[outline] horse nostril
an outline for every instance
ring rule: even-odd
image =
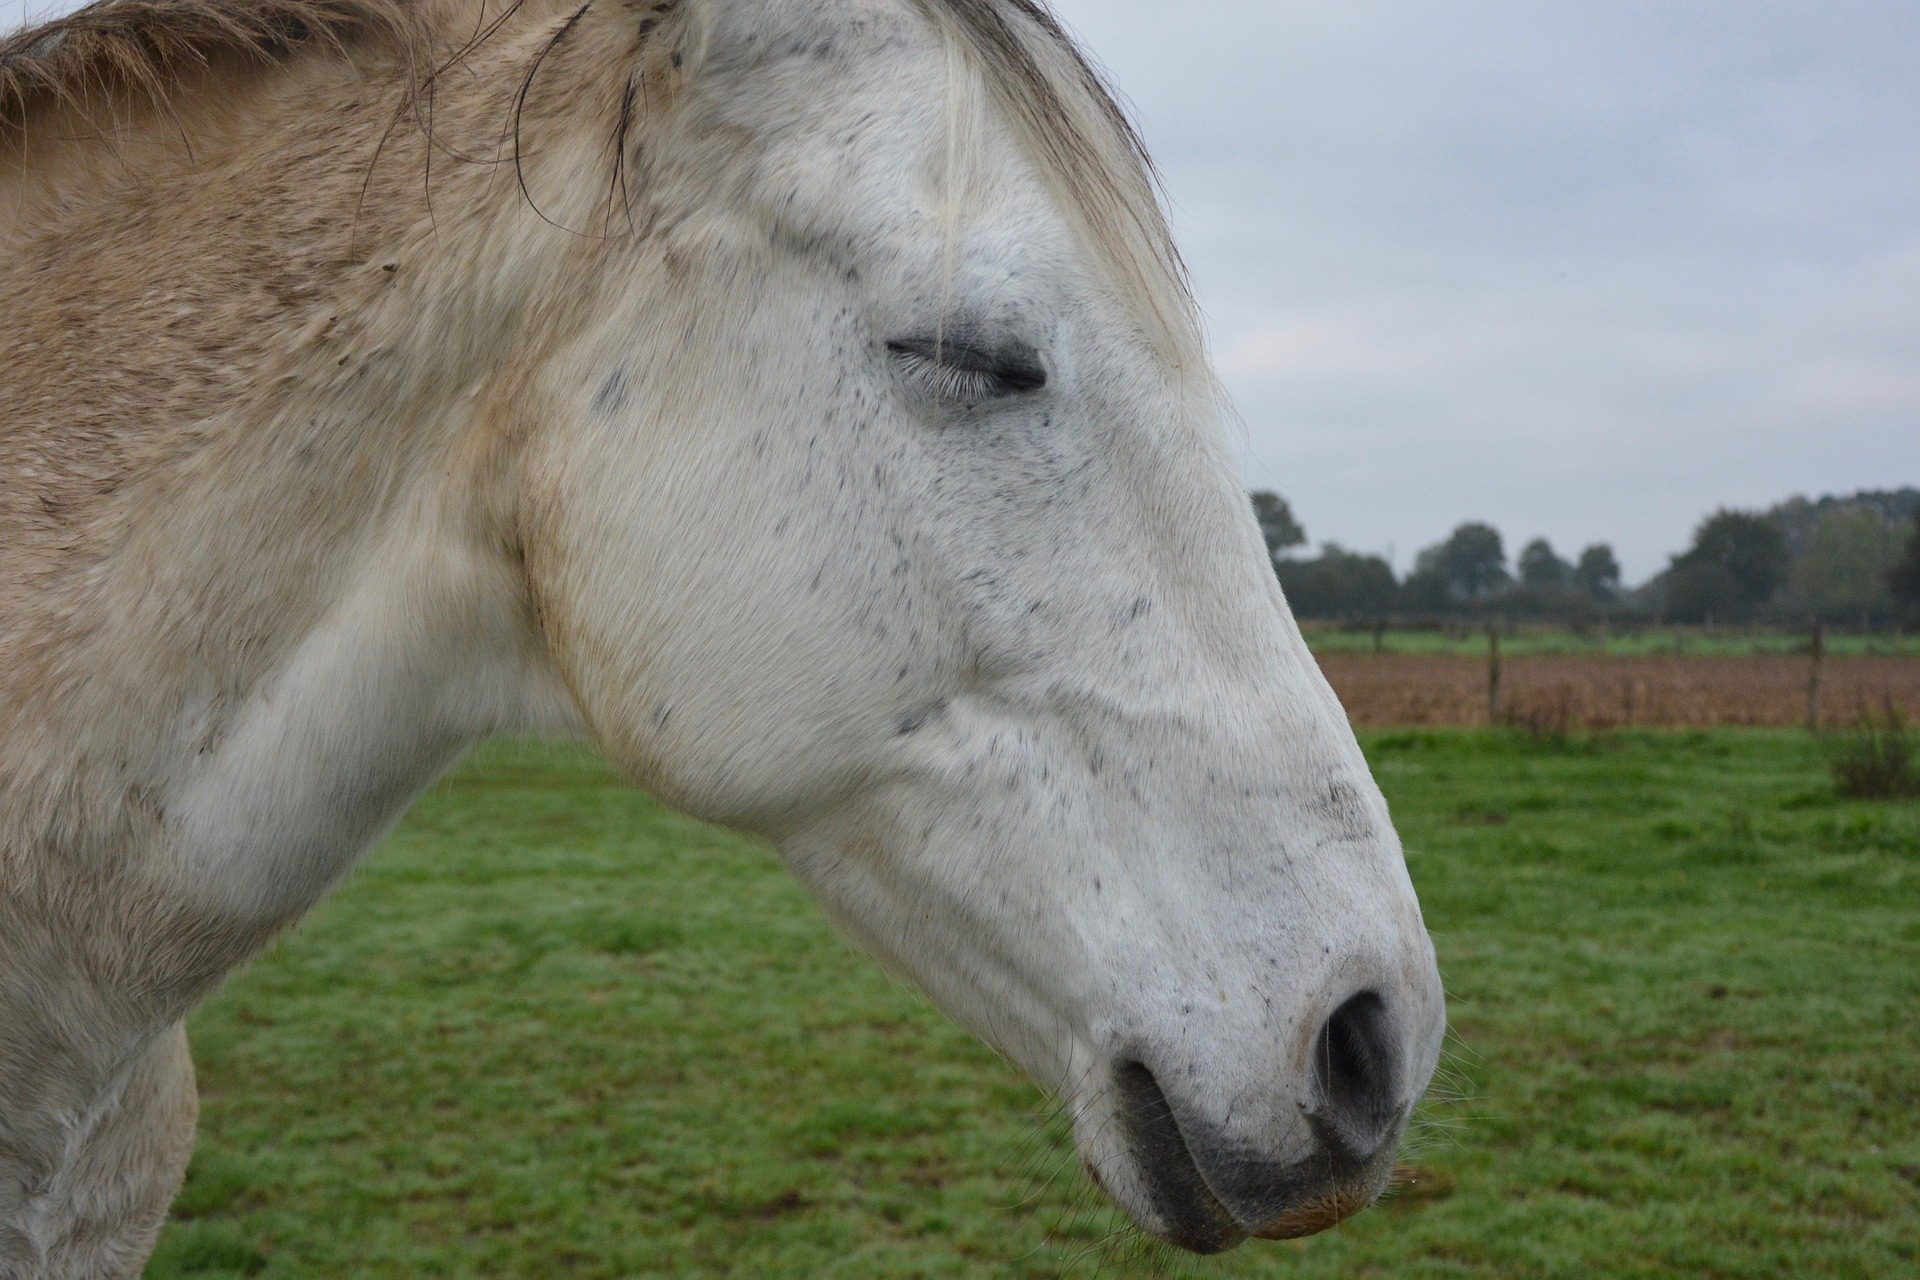
[[[1314,1070],[1323,1102],[1318,1115],[1331,1126],[1337,1139],[1358,1159],[1372,1155],[1399,1118],[1399,1055],[1388,1011],[1380,996],[1368,990],[1352,996],[1334,1011],[1321,1031],[1315,1047]]]

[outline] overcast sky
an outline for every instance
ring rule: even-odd
[[[1393,554],[1398,568],[1465,518],[1494,522],[1512,549],[1543,533],[1566,555],[1595,540],[1614,544],[1633,582],[1657,570],[1710,508],[1920,481],[1920,4],[1849,0],[1054,0],[1130,102],[1162,169],[1223,374],[1245,419],[1247,481],[1286,494],[1313,538]],[[70,5],[0,0],[0,24]]]

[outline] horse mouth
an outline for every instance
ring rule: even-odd
[[[1319,1178],[1301,1166],[1264,1166],[1254,1180],[1267,1185],[1235,1187],[1255,1171],[1250,1166],[1224,1172],[1229,1197],[1243,1207],[1237,1215],[1207,1181],[1169,1101],[1150,1069],[1138,1062],[1126,1062],[1117,1069],[1115,1083],[1120,1099],[1120,1116],[1148,1198],[1159,1220],[1157,1233],[1172,1244],[1198,1254],[1212,1254],[1231,1249],[1249,1236],[1270,1240],[1299,1238],[1324,1231],[1373,1204],[1382,1188],[1372,1171],[1337,1155],[1301,1162],[1318,1167]],[[1336,1169],[1334,1186],[1327,1186],[1324,1175]]]
[[[1162,1234],[1169,1242],[1197,1254],[1220,1253],[1240,1243],[1248,1235],[1209,1187],[1201,1173],[1170,1104],[1152,1072],[1140,1062],[1126,1062],[1117,1069],[1115,1081],[1131,1151],[1145,1179],[1147,1194],[1162,1223]]]

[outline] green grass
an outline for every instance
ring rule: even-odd
[[[1808,653],[1811,638],[1805,629],[1652,626],[1621,629],[1574,630],[1556,625],[1527,625],[1502,627],[1502,651],[1508,655],[1712,656],[1716,657]],[[1382,634],[1380,649],[1388,653],[1484,656],[1488,646],[1486,627],[1463,625],[1456,631],[1389,629]],[[1920,635],[1827,631],[1822,642],[1826,652],[1836,656],[1920,656]],[[1376,644],[1371,629],[1307,622],[1302,628],[1314,653],[1373,653]]]
[[[1366,743],[1401,826],[1451,991],[1454,1051],[1407,1158],[1428,1170],[1417,1189],[1322,1236],[1193,1261],[1133,1244],[1075,1171],[1065,1130],[1017,1075],[839,942],[764,848],[668,814],[568,750],[492,747],[434,790],[348,886],[194,1018],[205,1114],[191,1178],[149,1274],[156,1277],[1077,1276],[1891,1276],[1913,1274],[1920,1259],[1920,804],[1835,802],[1820,746],[1790,733],[1633,734],[1544,748],[1496,733],[1373,734]]]

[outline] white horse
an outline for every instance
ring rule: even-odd
[[[1197,1251],[1321,1229],[1374,1199],[1437,1057],[1445,1015],[1432,952],[1384,802],[1273,581],[1231,456],[1189,301],[1133,134],[1038,0],[476,0],[109,0],[0,47],[0,1206],[0,1278],[137,1275],[184,1171],[196,1112],[182,1019],[236,966],[313,906],[445,766],[489,733],[584,732],[635,782],[690,813],[768,838],[845,931],[1061,1097],[1089,1173],[1145,1230]]]

